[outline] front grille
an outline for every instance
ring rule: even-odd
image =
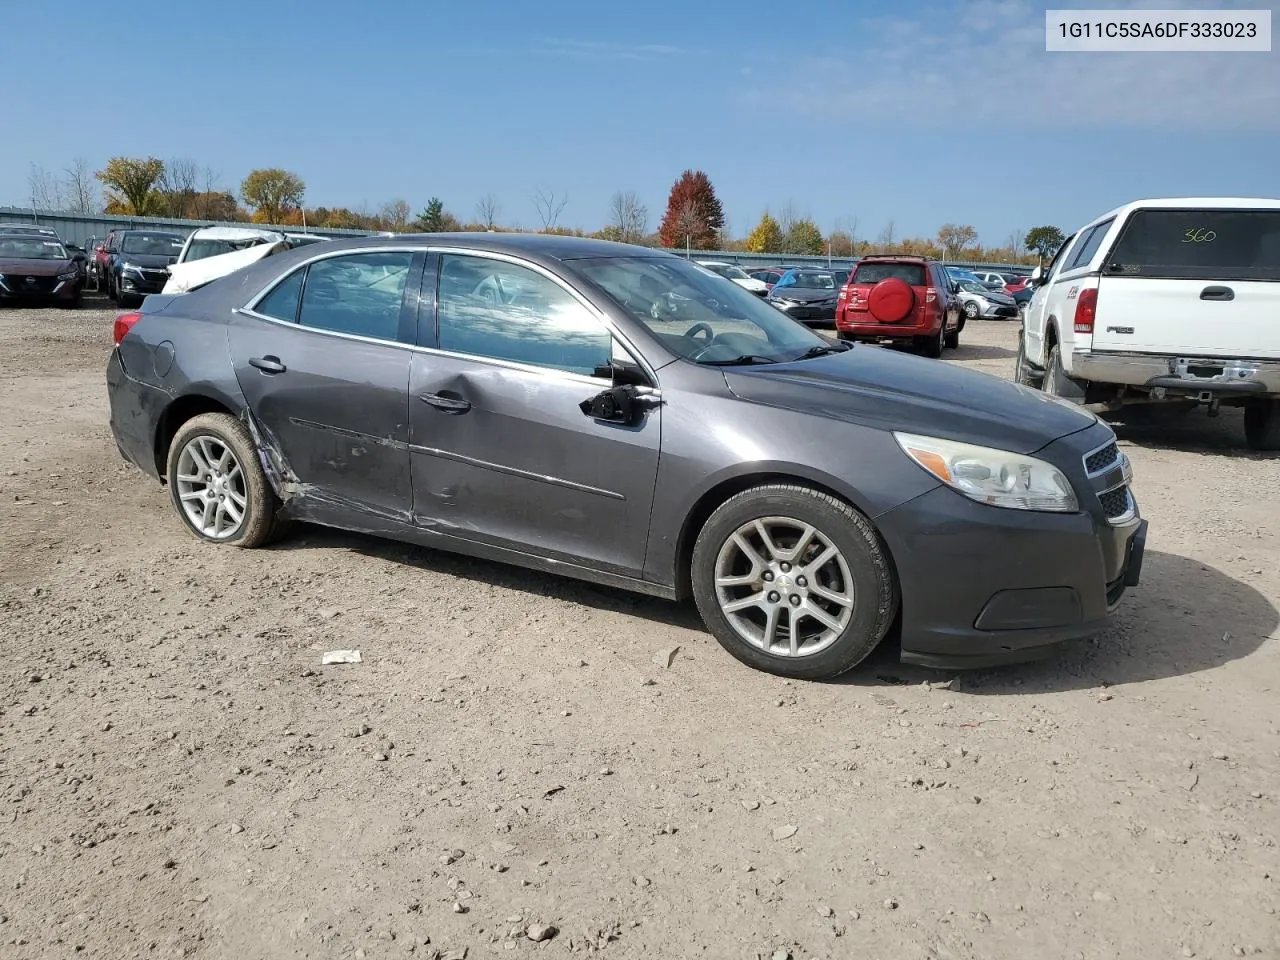
[[[41,276],[31,277],[24,275],[5,274],[6,284],[13,293],[17,295],[46,294],[51,292],[58,282],[56,276]]]
[[[1106,446],[1088,455],[1084,461],[1086,472],[1091,475],[1096,474],[1109,467],[1119,459],[1119,451],[1116,442],[1111,442]]]
[[[1131,501],[1129,487],[1125,485],[1098,495],[1105,514],[1109,520],[1114,520],[1130,512],[1131,508]]]

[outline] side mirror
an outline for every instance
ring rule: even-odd
[[[1028,283],[1032,285],[1036,285],[1043,279],[1044,273],[1042,266],[1036,266],[1028,279]]]
[[[627,385],[613,387],[583,401],[579,405],[583,413],[593,419],[611,423],[629,424],[634,423],[638,411],[635,388]]]

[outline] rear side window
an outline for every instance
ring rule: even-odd
[[[380,252],[335,257],[314,262],[309,266],[303,291],[299,319],[301,326],[388,341],[397,341],[403,300],[413,256],[412,252]]]
[[[275,319],[290,322],[296,322],[305,268],[295,271],[283,280],[262,300],[256,306],[256,312]]]
[[[1241,280],[1280,281],[1280,210],[1254,211],[1240,210],[1142,210],[1134,213],[1126,225],[1104,267],[1108,274],[1142,277],[1203,280]]]
[[[856,268],[853,282],[861,284],[876,284],[885,279],[896,278],[901,280],[913,287],[927,286],[925,265],[915,263],[863,263]]]
[[[1077,246],[1069,262],[1062,269],[1069,270],[1088,265],[1092,260],[1103,239],[1115,220],[1108,220],[1093,227]]]

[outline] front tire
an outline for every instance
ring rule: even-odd
[[[967,319],[972,320],[976,320],[979,315],[979,309],[977,303],[970,301],[964,305],[964,312]]]
[[[179,428],[170,446],[167,468],[167,480],[172,502],[188,531],[199,539],[220,544],[250,548],[261,546],[270,541],[283,526],[277,518],[280,505],[263,471],[251,436],[244,424],[227,413],[210,413],[194,417]]]
[[[733,497],[717,508],[701,529],[694,548],[690,571],[694,599],[707,628],[733,657],[757,670],[797,679],[818,680],[840,676],[866,658],[883,639],[896,614],[900,594],[891,562],[870,522],[848,504],[828,494],[800,485],[774,484],[752,488]]]
[[[1249,448],[1258,451],[1273,451],[1280,450],[1280,400],[1267,400],[1253,403],[1246,407],[1244,421],[1246,441]]]

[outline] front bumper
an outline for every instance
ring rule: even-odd
[[[1062,643],[1102,633],[1125,590],[1138,584],[1145,549],[1146,521],[1137,516],[1116,527],[1090,512],[1050,515],[981,505],[948,488],[939,487],[876,519],[897,566],[902,594],[901,660],[932,667],[965,668],[986,667],[1038,658],[1053,652]]]
[[[985,319],[1017,318],[1019,315],[1017,304],[1011,305],[998,304],[987,302],[985,306],[979,311],[979,317]]]
[[[823,323],[834,324],[836,316],[836,306],[834,302],[827,304],[806,304],[798,303],[792,304],[769,301],[774,307],[795,320],[805,323]]]
[[[1227,358],[1212,358],[1119,352],[1078,351],[1070,353],[1068,373],[1073,377],[1091,382],[1152,388],[1163,387],[1169,392],[1195,394],[1205,391],[1218,394],[1245,395],[1280,394],[1280,361]]]
[[[155,272],[149,271],[141,274],[134,272],[122,272],[119,277],[119,289],[126,294],[144,295],[162,292],[169,276],[166,271]]]
[[[0,300],[31,303],[58,303],[75,301],[81,294],[84,284],[83,275],[70,280],[61,280],[51,277],[39,277],[34,284],[27,284],[14,277],[6,277],[0,281]]]

